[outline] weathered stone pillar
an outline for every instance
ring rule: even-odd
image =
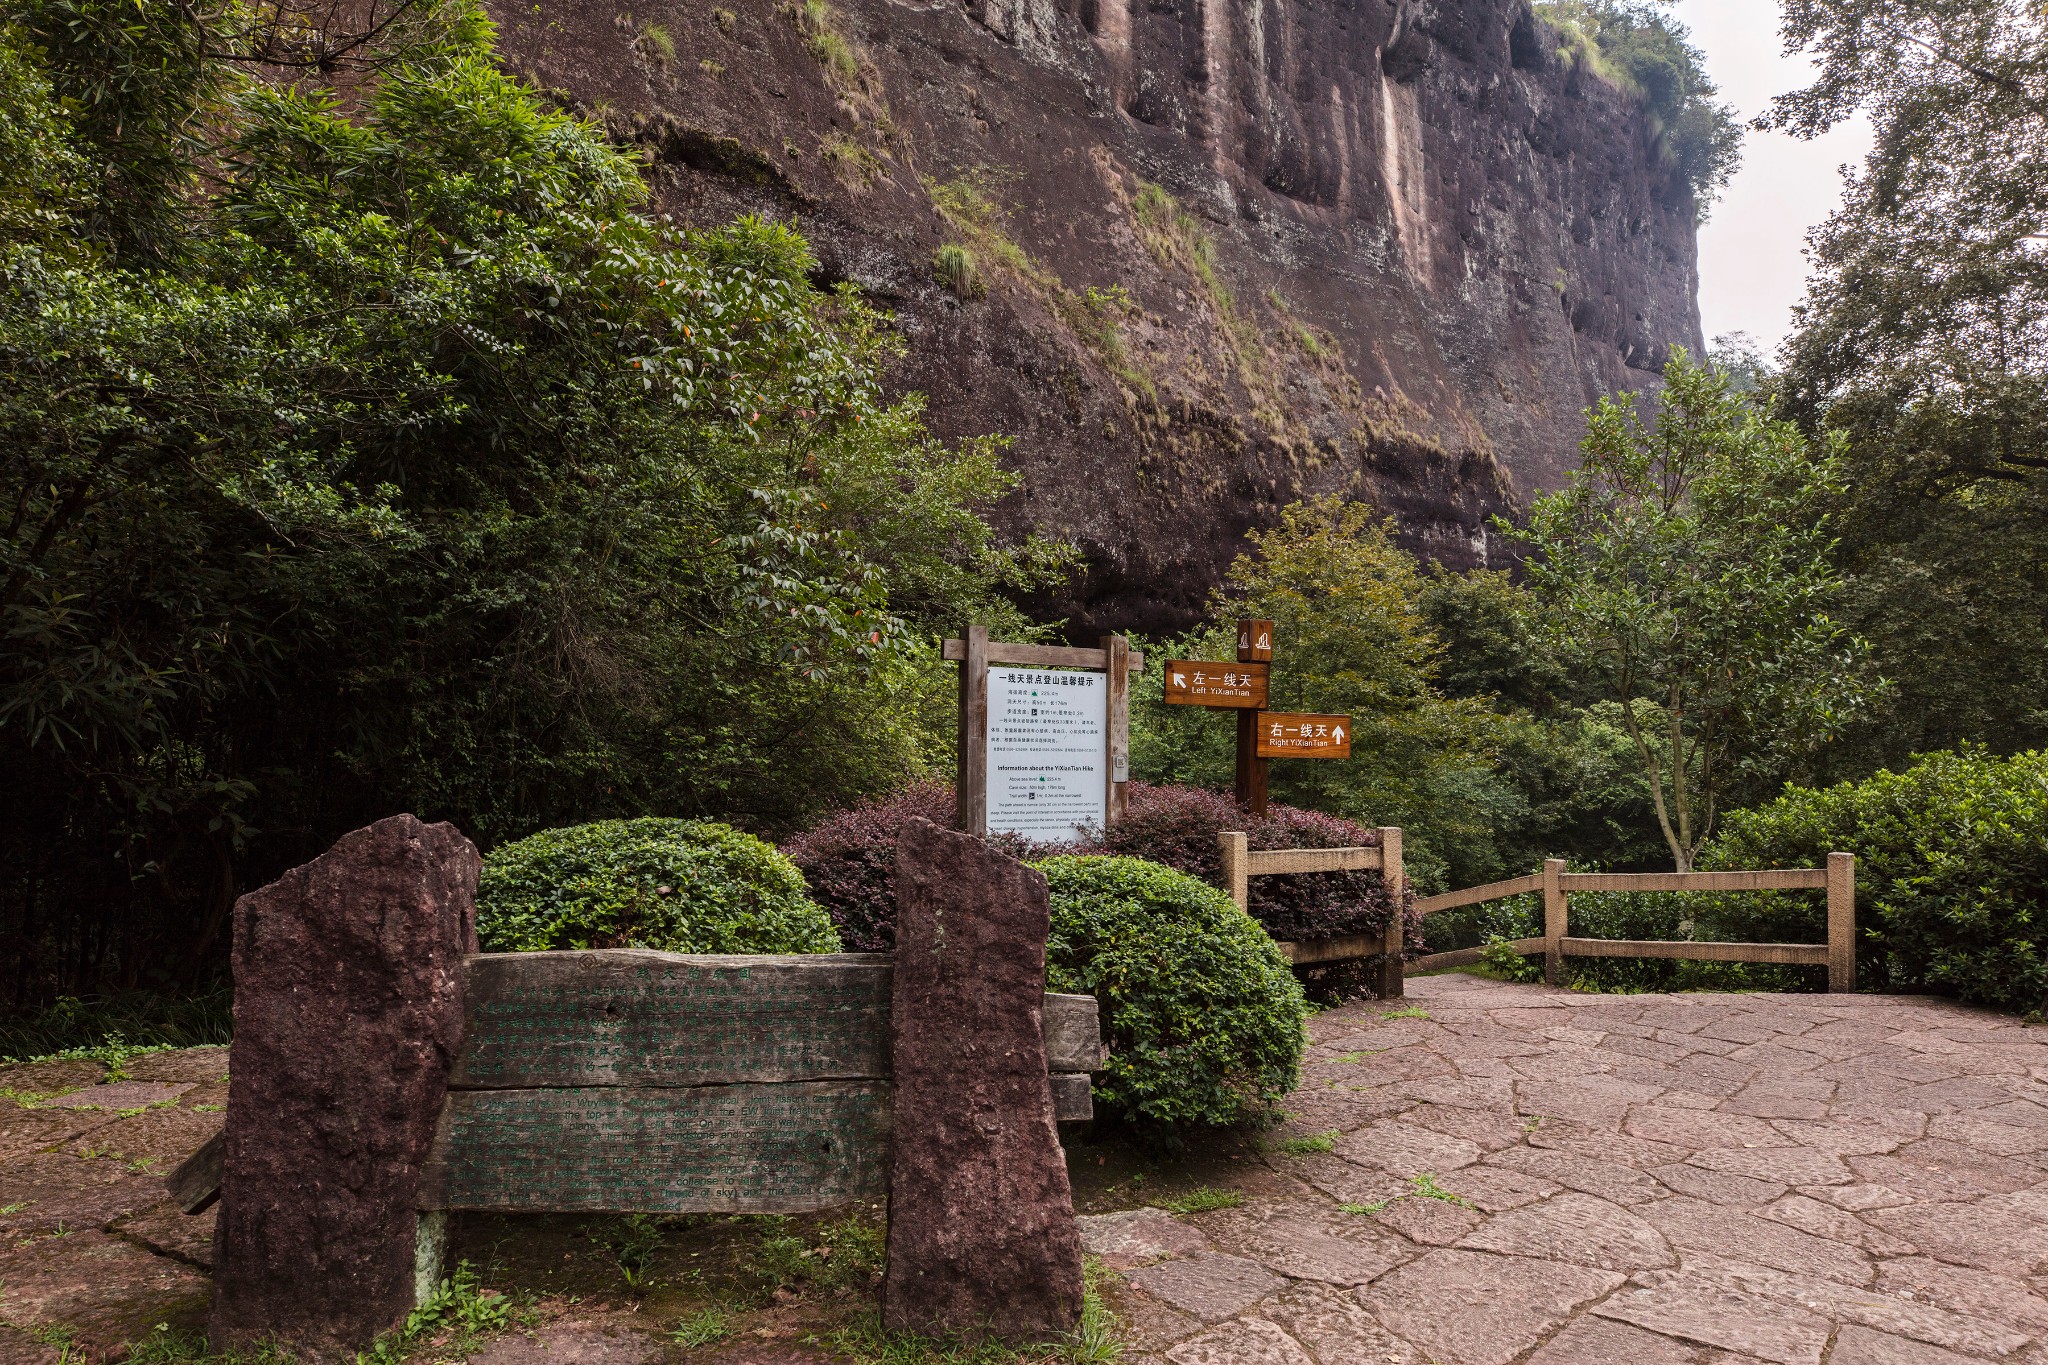
[[[233,915],[234,1033],[210,1333],[215,1351],[272,1338],[316,1360],[346,1357],[401,1320],[413,1305],[419,1179],[463,1032],[462,959],[477,950],[473,904],[481,862],[473,844],[453,827],[399,815],[350,833],[320,857],[238,901]]]
[[[893,1330],[1041,1337],[1070,1330],[1078,1323],[1082,1299],[1082,1250],[1055,1121],[1041,1024],[1049,918],[1045,878],[972,837],[912,819],[898,836],[896,876],[898,904],[892,1014],[894,1091],[888,1260],[884,1291],[884,1323]]]

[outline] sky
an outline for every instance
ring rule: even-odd
[[[1842,164],[1859,164],[1871,144],[1868,123],[1860,119],[1809,142],[1779,132],[1746,131],[1742,167],[1723,192],[1699,234],[1700,304],[1706,338],[1739,331],[1750,333],[1768,356],[1791,329],[1791,309],[1803,296],[1807,264],[1803,253],[1807,229],[1823,221],[1840,201]],[[1744,121],[1764,111],[1772,97],[1806,85],[1810,59],[1782,55],[1777,0],[1680,0],[1671,8],[1705,55],[1707,73]]]

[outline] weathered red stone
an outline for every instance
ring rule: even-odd
[[[419,1172],[431,1141],[462,1030],[461,961],[476,948],[473,901],[481,862],[473,845],[453,827],[400,814],[347,835],[325,854],[236,903],[234,919],[235,1033],[231,1056],[226,1155],[214,1258],[216,1289],[210,1331],[216,1350],[270,1338],[314,1359],[349,1355],[401,1320],[412,1306]]]
[[[973,838],[913,819],[898,837],[896,879],[898,906],[893,1008],[894,1130],[884,1322],[893,1330],[1041,1338],[1076,1326],[1082,1302],[1082,1247],[1054,1118],[1041,1025],[1049,915],[1045,877]]]

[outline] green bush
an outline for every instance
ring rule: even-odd
[[[1856,854],[1859,985],[1879,989],[1935,992],[2019,1012],[2037,1011],[2048,994],[2048,754],[2029,752],[2002,759],[1968,749],[1924,755],[1903,772],[1881,771],[1869,779],[1820,790],[1793,787],[1768,804],[1729,815],[1705,865],[1718,867],[1818,866],[1830,850]],[[1818,905],[1796,906],[1789,896],[1756,897],[1751,930],[1817,942],[1824,936],[1824,913]]]
[[[1049,879],[1051,915],[1048,961],[1048,989],[1095,994],[1113,1055],[1094,1083],[1095,1099],[1106,1115],[1146,1128],[1170,1142],[1178,1131],[1262,1119],[1297,1082],[1308,1006],[1288,964],[1266,932],[1221,891],[1163,865],[1127,857],[1069,856],[1036,863]]]
[[[499,848],[485,859],[478,894],[478,933],[486,951],[641,947],[688,953],[819,953],[839,951],[839,938],[827,914],[810,898],[797,867],[766,842],[720,823],[660,818],[603,821],[543,832]]]

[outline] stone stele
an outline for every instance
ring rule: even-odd
[[[885,1325],[894,1330],[1039,1338],[1070,1330],[1078,1323],[1082,1300],[1082,1247],[1054,1117],[1041,1024],[1049,914],[1045,878],[974,838],[913,819],[898,836],[896,876],[898,911],[892,1014],[894,1092],[888,1254],[883,1304]]]
[[[348,1358],[413,1308],[418,1185],[463,1029],[462,957],[477,950],[473,905],[481,862],[474,845],[450,824],[427,825],[408,813],[347,834],[323,855],[236,902],[233,927],[234,1031],[210,1336],[216,1352],[270,1338],[311,1359]]]

